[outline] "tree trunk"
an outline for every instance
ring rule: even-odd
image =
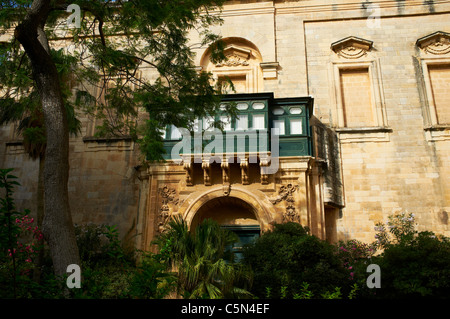
[[[45,158],[45,154],[40,154],[39,159],[38,185],[37,188],[37,225],[40,230],[42,230],[43,220],[45,214],[44,197],[44,176]],[[36,282],[40,282],[41,270],[43,264],[44,256],[44,250],[40,248],[37,258],[36,263],[36,267],[33,274],[33,280]]]
[[[57,70],[49,52],[47,40],[44,31],[44,27],[50,7],[50,1],[38,0],[33,2],[24,20],[16,27],[15,36],[22,45],[31,62],[34,80],[41,99],[46,130],[46,144],[44,175],[44,193],[45,211],[43,223],[43,232],[49,246],[55,273],[58,277],[66,274],[67,266],[71,264],[80,265],[80,261],[78,249],[76,242],[74,228],[70,212],[68,195],[69,153],[69,134],[67,124],[67,117],[62,97]]]

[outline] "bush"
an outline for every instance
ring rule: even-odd
[[[254,243],[246,246],[243,251],[244,263],[250,265],[254,273],[254,280],[251,292],[259,297],[282,298],[291,298],[297,296],[306,282],[308,284],[308,296],[320,296],[335,291],[338,287],[344,295],[348,292],[350,283],[348,270],[343,267],[342,263],[338,257],[333,246],[309,234],[307,229],[296,223],[276,224],[274,230],[264,234]]]
[[[419,232],[415,229],[415,219],[413,214],[398,213],[390,216],[385,225],[381,223],[377,224],[377,243],[383,250],[378,260],[382,275],[382,288],[377,296],[385,298],[450,298],[450,240],[446,238],[427,231]]]
[[[380,260],[380,264],[382,275],[382,297],[389,298],[415,298],[419,297],[434,298],[450,298],[450,242],[446,239],[440,239],[432,233],[426,232],[420,232],[417,237],[407,244],[401,244],[393,245],[385,250]]]
[[[343,267],[349,271],[349,279],[353,284],[351,293],[348,297],[352,299],[357,298],[366,298],[373,297],[376,291],[368,288],[366,283],[368,274],[367,271],[367,267],[371,264],[377,263],[377,259],[374,255],[376,251],[376,244],[367,244],[357,240],[349,240],[348,242],[340,241],[336,246],[337,255],[341,261]]]
[[[0,188],[4,190],[4,197],[0,198],[0,298],[31,298],[37,296],[42,291],[47,295],[54,295],[49,291],[49,287],[37,285],[33,280],[33,275],[36,274],[37,266],[42,266],[37,264],[38,255],[43,248],[43,235],[33,219],[29,215],[29,210],[17,211],[15,205],[13,197],[15,186],[20,186],[16,176],[11,174],[13,169],[0,169]],[[45,282],[51,282],[51,278],[45,278]]]
[[[129,297],[130,281],[136,269],[134,254],[126,253],[123,248],[119,239],[119,234],[115,226],[101,225],[91,223],[82,225],[75,225],[75,232],[81,260],[82,280],[81,289],[71,289],[72,298],[85,298],[108,299],[125,298]]]

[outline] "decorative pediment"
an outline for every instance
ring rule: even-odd
[[[450,52],[450,34],[442,31],[438,31],[436,32],[421,38],[417,40],[417,46],[426,52],[432,54],[437,55],[441,55],[446,54]]]
[[[221,67],[226,66],[230,67],[237,66],[247,66],[249,65],[249,61],[252,55],[252,51],[248,49],[241,48],[234,45],[228,45],[224,50],[224,54],[226,58],[225,60],[217,64],[216,63],[216,67]]]
[[[373,42],[368,40],[352,36],[348,37],[333,43],[331,46],[331,48],[335,53],[344,58],[351,59],[356,59],[361,57],[367,54],[372,48]]]

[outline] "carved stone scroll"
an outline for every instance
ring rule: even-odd
[[[183,165],[186,172],[186,185],[189,186],[193,186],[193,165],[191,162],[187,162],[185,161]]]
[[[282,186],[281,187],[276,198],[270,200],[274,205],[285,200],[286,210],[283,214],[283,222],[295,222],[300,223],[300,217],[296,210],[295,205],[295,200],[293,196],[294,192],[298,191],[298,185],[287,184]]]
[[[210,186],[211,184],[211,169],[209,161],[209,158],[208,160],[204,160],[202,163],[202,168],[204,172],[204,185],[206,186]]]
[[[227,159],[223,159],[221,164],[222,172],[223,182],[224,184],[229,183],[229,164]]]
[[[242,183],[243,185],[247,185],[249,184],[248,165],[248,159],[246,158],[244,159],[242,159],[240,165],[241,169],[241,173]]]
[[[268,174],[266,174],[267,168],[269,166],[270,162],[269,158],[265,157],[261,157],[263,158],[260,158],[261,177],[261,184],[265,185],[268,184]]]
[[[170,218],[170,209],[169,204],[177,205],[179,200],[176,196],[176,190],[165,185],[165,186],[159,188],[158,192],[162,199],[162,201],[159,213],[158,228],[158,230],[161,234],[164,230],[166,225]]]

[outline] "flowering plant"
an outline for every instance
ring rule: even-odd
[[[43,248],[43,235],[38,226],[34,225],[34,218],[29,217],[27,214],[22,217],[15,219],[15,222],[21,231],[17,236],[17,248],[13,250],[19,263],[20,274],[25,275],[29,275],[31,270],[35,267],[35,262],[39,252],[39,250]],[[12,255],[10,250],[9,252],[9,256]]]
[[[34,219],[29,217],[29,210],[17,211],[15,205],[13,198],[13,187],[21,185],[16,181],[17,177],[11,174],[12,169],[0,169],[0,188],[5,189],[4,197],[0,197],[0,283],[10,288],[0,291],[0,297],[17,297],[20,295],[19,290],[19,283],[28,276],[35,265],[34,260],[43,242],[43,236],[37,226],[33,226]]]
[[[353,280],[355,276],[355,272],[358,264],[366,264],[371,258],[376,250],[374,246],[370,244],[367,244],[357,240],[350,240],[346,242],[341,241],[338,245],[338,249],[337,253],[340,259],[342,260],[344,268],[350,271],[349,275],[351,280]]]
[[[389,216],[387,221],[384,223],[381,222],[377,223],[374,229],[377,232],[375,236],[376,240],[375,244],[379,248],[385,248],[393,244],[406,244],[412,241],[417,233],[415,229],[415,215],[411,213],[397,213]]]

